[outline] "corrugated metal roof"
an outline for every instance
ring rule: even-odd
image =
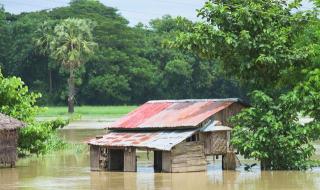
[[[150,128],[174,128],[191,127],[195,127],[216,113],[224,109],[229,106],[233,103],[238,101],[238,99],[189,99],[187,100],[162,100],[150,101],[144,104],[124,117],[115,122],[108,127],[110,129],[140,129]]]
[[[187,138],[197,131],[197,128],[192,130],[175,130],[171,131],[151,132],[110,132],[105,135],[101,138],[97,139],[93,139],[88,142],[89,145],[93,145],[111,147],[128,147],[147,148],[161,150],[169,151],[173,147]]]
[[[199,130],[202,132],[209,132],[224,131],[229,131],[233,130],[231,128],[226,126],[222,126],[220,121],[211,121],[209,122]]]

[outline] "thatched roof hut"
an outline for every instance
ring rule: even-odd
[[[18,129],[25,126],[22,122],[18,120],[8,116],[1,113],[0,114],[0,165],[6,166],[8,165],[12,167],[15,166],[15,163],[17,159],[17,151],[18,133]]]

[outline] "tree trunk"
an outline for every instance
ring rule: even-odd
[[[74,111],[74,101],[75,89],[74,72],[74,68],[72,67],[70,67],[70,75],[68,81],[69,92],[68,93],[68,113],[73,113]]]
[[[49,80],[49,93],[52,94],[52,73],[51,69],[48,70]]]

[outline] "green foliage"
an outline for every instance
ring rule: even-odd
[[[60,149],[64,147],[65,146],[65,142],[58,137],[56,131],[55,133],[55,129],[63,127],[67,122],[66,122],[59,119],[58,120],[54,120],[49,122],[37,122],[29,123],[27,127],[21,129],[19,135],[18,148],[19,152],[19,156],[27,156],[31,154],[36,154],[38,155],[47,153],[51,151]]]
[[[38,106],[36,106],[36,100],[42,95],[38,93],[33,93],[28,91],[28,87],[24,85],[23,81],[19,77],[14,77],[4,78],[0,71],[0,112],[11,116],[25,122],[33,122],[35,116],[40,110]]]
[[[319,92],[320,88],[319,79],[319,28],[318,9],[303,11],[299,10],[302,1],[249,0],[232,0],[228,1],[214,0],[208,0],[198,12],[198,16],[203,19],[203,22],[193,23],[186,31],[181,31],[171,45],[196,54],[201,57],[210,60],[216,60],[217,68],[223,70],[229,78],[234,78],[252,91],[252,107],[241,112],[232,120],[235,126],[232,141],[233,145],[247,158],[254,158],[260,160],[263,169],[304,169],[309,166],[307,162],[314,151],[311,141],[319,138],[320,132],[319,116],[320,100]],[[298,112],[303,116],[311,116],[313,121],[303,125],[298,122]]]
[[[48,53],[50,57],[59,62],[61,62],[62,66],[69,72],[68,87],[68,111],[73,114],[74,110],[75,88],[76,83],[75,78],[75,72],[85,63],[89,56],[93,54],[93,49],[97,44],[91,40],[93,40],[92,32],[94,25],[90,20],[74,18],[69,18],[62,21],[53,27],[53,32],[50,23],[46,22],[42,25],[44,26],[39,29],[40,36],[36,42],[37,46],[44,49],[42,52],[44,53]]]
[[[211,59],[218,58],[221,62],[224,71],[229,75],[234,76],[251,89],[257,89],[268,91],[269,94],[276,95],[287,88],[292,88],[298,80],[302,68],[308,66],[312,53],[310,49],[300,46],[295,45],[296,39],[301,33],[304,27],[316,19],[316,14],[311,11],[307,13],[296,11],[297,8],[301,7],[300,1],[294,1],[289,4],[285,1],[265,0],[267,1],[253,0],[232,0],[228,1],[214,0],[209,0],[205,4],[198,12],[198,16],[202,18],[205,22],[197,23],[187,31],[180,34],[173,45],[197,53],[199,56]]]
[[[300,105],[303,115],[308,116],[309,116],[314,119],[313,121],[314,123],[318,122],[319,124],[320,120],[320,68],[316,68],[310,71],[304,71],[308,73],[307,74],[306,79],[300,83],[299,83],[295,89],[295,92],[298,96],[300,100]]]
[[[241,154],[248,158],[254,158],[260,161],[262,169],[272,169],[276,170],[283,169],[305,169],[308,167],[307,162],[315,151],[312,141],[317,139],[320,134],[320,124],[312,122],[304,125],[299,122],[298,114],[300,110],[300,100],[296,93],[292,92],[282,95],[278,98],[274,99],[259,91],[254,91],[252,95],[252,107],[244,110],[233,118],[232,122],[234,126],[232,138],[232,143],[235,148],[239,150]]]
[[[30,92],[28,91],[28,87],[24,85],[23,81],[17,77],[11,77],[5,78],[0,72],[0,112],[25,122],[26,125],[27,126],[19,130],[19,137],[18,144],[19,156],[25,156],[31,154],[42,154],[59,147],[64,146],[62,140],[58,138],[56,132],[55,134],[55,129],[60,128],[67,124],[69,122],[59,119],[49,122],[39,122],[35,121],[35,117],[41,109],[36,105],[36,100],[42,95]]]
[[[53,130],[60,129],[69,124],[70,120],[68,119],[56,118],[56,119],[49,121],[43,122],[44,125],[51,126],[52,131]]]
[[[94,25],[92,21],[83,19],[71,18],[63,20],[52,28],[52,23],[45,22],[40,29],[39,33],[42,33],[41,37],[37,41],[37,45],[41,47],[44,51],[48,51],[51,57],[62,63],[64,67],[68,69],[80,67],[82,62],[85,62],[90,54],[92,54],[93,50],[96,45],[92,40],[92,32]]]
[[[0,52],[0,62],[3,57],[2,67],[4,74],[20,76],[29,87],[31,91],[41,92],[42,96],[37,103],[48,105],[65,105],[68,94],[68,69],[61,65],[62,59],[58,60],[51,53],[50,47],[58,46],[58,43],[51,44],[53,37],[58,35],[53,32],[57,26],[67,19],[90,19],[95,26],[92,32],[93,41],[97,43],[98,47],[94,49],[94,54],[90,56],[85,56],[85,63],[75,70],[74,76],[76,97],[75,102],[80,105],[123,104],[139,104],[151,99],[186,98],[211,98],[244,96],[244,90],[239,88],[237,80],[227,78],[222,69],[214,59],[207,61],[189,53],[176,49],[172,49],[167,46],[167,42],[174,39],[179,32],[189,30],[192,22],[184,18],[167,16],[152,20],[148,27],[141,24],[133,27],[128,26],[128,21],[118,13],[116,9],[107,7],[98,1],[80,0],[71,2],[70,6],[57,8],[50,10],[12,15],[7,13],[4,19],[5,31],[0,33],[4,38],[0,43],[4,43],[4,50]],[[188,72],[183,74],[187,81],[175,80],[182,73],[172,72],[172,68],[178,69],[178,62],[184,64],[179,64],[181,69]],[[66,27],[60,28],[59,35],[65,32]],[[63,35],[58,38],[63,39]]]

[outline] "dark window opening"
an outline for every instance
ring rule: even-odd
[[[193,136],[187,138],[186,141],[187,142],[194,142],[199,141],[199,134],[196,134],[192,135]]]
[[[109,149],[109,170],[112,171],[123,171],[124,167],[124,150],[120,149]]]

